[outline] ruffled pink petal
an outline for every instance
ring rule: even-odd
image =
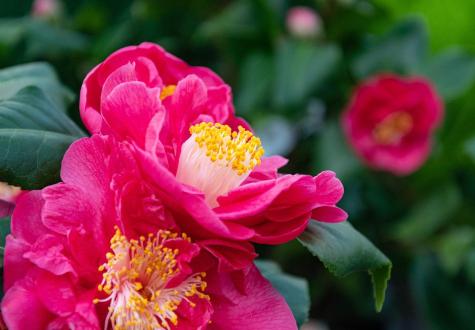
[[[334,223],[345,221],[348,217],[348,214],[343,210],[335,206],[323,206],[315,209],[312,213],[312,219],[323,222]]]
[[[2,313],[5,323],[10,330],[42,330],[46,329],[48,324],[54,319],[54,315],[50,313],[46,307],[44,306],[36,293],[36,285],[33,279],[29,277],[25,277],[19,281],[11,288],[7,291],[2,301],[1,306]]]
[[[316,198],[319,204],[330,205],[334,205],[340,201],[344,193],[344,189],[341,181],[337,178],[335,173],[331,171],[323,171],[317,175],[314,179],[316,187]]]
[[[236,285],[235,281],[210,281],[209,286],[219,286],[210,289],[216,292],[221,292],[232,293],[232,296],[225,297],[216,295],[212,296],[214,310],[212,321],[209,325],[209,329],[214,330],[222,329],[237,330],[243,329],[256,330],[268,329],[291,330],[297,330],[297,325],[290,309],[284,299],[260,273],[253,265],[250,269],[242,278],[243,291],[239,290],[229,286]],[[220,273],[219,277],[228,276],[224,273]]]
[[[137,150],[137,157],[143,173],[147,181],[155,190],[159,198],[168,206],[171,211],[175,213],[175,219],[182,230],[191,236],[197,238],[216,235],[222,237],[244,240],[250,238],[254,233],[252,229],[248,229],[238,224],[226,223],[220,220],[212,210],[208,207],[203,194],[192,188],[178,182],[175,177],[166,169],[161,166],[147,153]]]
[[[46,235],[38,238],[37,242],[31,247],[31,250],[23,254],[23,257],[40,268],[50,272],[56,275],[62,275],[67,273],[76,274],[76,273],[68,257],[64,253],[64,247],[58,239],[59,238],[52,235]]]
[[[11,226],[12,234],[16,237],[32,244],[35,242],[37,237],[50,233],[49,232],[42,222],[41,215],[41,211],[44,201],[41,195],[41,191],[31,191],[20,196],[17,202],[17,204],[12,216]]]
[[[238,242],[215,239],[200,240],[199,245],[213,255],[218,261],[218,270],[221,272],[225,272],[239,270],[246,268],[257,257],[253,245],[247,242]]]
[[[130,138],[136,142],[142,148],[145,144],[145,136],[147,128],[153,116],[158,112],[165,112],[166,110],[162,107],[160,99],[160,88],[148,88],[143,82],[127,82],[118,85],[110,92],[104,100],[102,106],[102,113],[106,121],[111,128],[113,132],[123,139]]]
[[[44,225],[50,230],[62,235],[66,235],[71,229],[84,227],[90,227],[92,224],[97,223],[100,216],[94,202],[85,191],[75,186],[60,183],[45,188],[42,192],[44,200],[44,206],[42,211],[43,221]]]
[[[36,279],[36,292],[43,305],[52,313],[58,316],[63,317],[69,316],[74,312],[76,303],[77,303],[72,283],[64,276],[54,276],[43,271]]]
[[[30,251],[31,245],[23,240],[14,238],[11,234],[6,237],[5,255],[4,258],[4,279],[3,288],[5,292],[19,279],[25,276],[28,272],[33,266],[33,264],[23,257],[24,253]]]
[[[266,157],[261,160],[261,164],[255,167],[248,177],[244,183],[246,183],[270,179],[276,179],[278,175],[278,169],[286,165],[289,161],[285,158],[280,156],[269,156],[271,157]]]

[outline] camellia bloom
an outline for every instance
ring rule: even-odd
[[[296,329],[296,324],[291,312],[284,300],[260,274],[251,262],[238,271],[219,272],[215,256],[195,242],[170,219],[152,195],[144,194],[146,189],[136,171],[132,147],[123,143],[116,143],[112,137],[94,136],[76,141],[65,154],[61,171],[62,183],[24,194],[19,199],[12,218],[12,232],[7,238],[5,253],[4,280],[5,295],[1,307],[3,317],[9,329],[188,329]]]
[[[302,6],[290,8],[287,14],[286,21],[287,28],[291,34],[297,37],[306,38],[313,37],[317,35],[321,32],[321,20],[318,14],[312,9],[308,7]]]
[[[104,104],[107,98],[115,94],[123,88],[132,87],[136,92],[144,91],[143,87],[150,91],[161,90],[160,96],[162,100],[173,94],[178,83],[189,75],[194,75],[206,86],[207,96],[205,102],[200,110],[202,118],[211,119],[215,121],[228,124],[236,128],[238,124],[246,126],[245,122],[240,119],[235,118],[230,87],[223,82],[220,77],[207,68],[190,66],[181,60],[168,53],[158,45],[151,43],[143,43],[138,46],[130,46],[119,50],[108,57],[105,61],[94,68],[86,77],[81,90],[80,107],[80,112],[82,120],[91,133],[107,133],[109,125],[117,126],[118,122],[111,122],[103,121],[101,115],[105,111],[111,111],[110,107],[105,108]],[[145,108],[141,113],[142,119],[137,125],[149,120],[148,116],[153,113],[154,108],[147,112]],[[135,98],[136,103],[147,99],[144,95],[138,94]],[[134,129],[138,132],[144,127],[138,126]],[[124,121],[131,119],[126,117]]]
[[[81,95],[81,108],[83,119],[91,131],[114,135],[117,139],[132,142],[142,151],[137,158],[146,180],[155,192],[167,211],[171,213],[181,227],[193,237],[210,238],[214,246],[223,245],[214,238],[273,244],[279,244],[295,238],[304,231],[311,218],[327,222],[345,221],[347,214],[334,205],[342,198],[343,187],[333,172],[324,172],[314,177],[306,175],[279,175],[276,170],[286,164],[286,160],[280,157],[262,158],[264,152],[258,139],[244,122],[234,116],[228,87],[213,73],[208,70],[189,67],[154,44],[143,44],[137,47],[128,47],[113,54],[89,74],[84,83]]]
[[[418,169],[425,161],[430,153],[432,137],[435,129],[439,124],[443,115],[443,104],[439,97],[428,81],[422,78],[404,78],[393,75],[382,75],[371,79],[361,84],[356,90],[343,116],[343,127],[349,141],[358,155],[370,166],[374,168],[391,172],[397,175],[404,175],[409,174]]]

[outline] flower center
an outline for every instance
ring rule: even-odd
[[[208,123],[204,122],[190,127],[191,137],[183,143],[177,173],[177,178],[180,182],[188,184],[204,192],[208,204],[212,207],[217,205],[217,197],[225,194],[242,183],[259,163],[264,151],[261,145],[261,140],[239,125],[238,131],[233,132],[229,126],[218,123]]]
[[[374,128],[373,132],[373,136],[377,143],[384,145],[397,144],[406,134],[410,132],[413,127],[413,120],[411,116],[406,112],[398,112],[390,115],[386,118]]]
[[[108,295],[106,299],[94,299],[94,303],[109,302],[109,312],[106,318],[104,330],[110,322],[113,329],[170,329],[178,323],[177,308],[184,301],[194,308],[196,304],[189,299],[195,296],[200,299],[210,299],[204,292],[207,283],[202,279],[207,275],[203,273],[190,276],[178,284],[169,283],[179,272],[176,258],[180,251],[166,247],[168,240],[182,239],[190,241],[186,235],[179,236],[166,231],[159,231],[156,235],[150,234],[147,238],[142,236],[139,240],[128,240],[117,227],[115,234],[111,240],[111,252],[106,254],[107,262],[99,267],[99,271],[103,273],[103,279],[97,290]]]
[[[160,100],[162,101],[169,96],[171,96],[174,92],[176,88],[176,85],[169,85],[165,87],[161,90],[160,96]]]

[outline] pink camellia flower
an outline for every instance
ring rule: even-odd
[[[428,81],[422,78],[404,78],[394,75],[382,75],[373,78],[361,84],[356,90],[343,116],[343,127],[349,141],[358,155],[370,166],[374,168],[391,172],[397,175],[407,175],[418,169],[426,160],[430,152],[433,132],[440,122],[443,115],[443,103]]]
[[[44,18],[48,18],[53,17],[58,15],[61,9],[61,5],[59,1],[60,0],[35,0],[33,4],[32,11],[32,15],[37,17]]]
[[[312,9],[308,7],[302,6],[290,8],[287,13],[286,22],[287,28],[292,35],[303,38],[313,37],[319,34],[321,30],[321,20],[318,14]]]
[[[296,329],[296,322],[284,300],[260,274],[253,264],[249,263],[238,270],[218,271],[218,263],[214,255],[202,247],[199,239],[193,240],[170,218],[154,195],[147,192],[147,185],[140,178],[133,155],[134,148],[127,143],[116,143],[112,137],[94,136],[76,141],[66,153],[62,164],[61,175],[63,182],[20,196],[13,214],[11,233],[7,238],[5,253],[4,278],[5,295],[1,305],[2,314],[8,328],[12,330],[59,329],[237,329]]]
[[[108,109],[104,108],[104,101],[113,94],[117,95],[118,91],[129,87],[138,92],[148,90],[153,91],[160,90],[160,100],[166,98],[173,93],[178,83],[189,75],[193,75],[206,87],[207,93],[206,103],[201,105],[201,114],[203,118],[210,118],[216,121],[229,124],[235,128],[238,124],[246,126],[245,121],[235,118],[230,87],[223,82],[220,77],[207,68],[190,66],[181,60],[168,53],[158,45],[146,42],[139,45],[126,47],[117,51],[108,57],[105,61],[94,68],[86,77],[81,90],[80,107],[80,112],[82,120],[91,133],[108,133],[108,125],[116,125],[118,121],[110,123],[102,120],[103,111],[110,111],[110,104]],[[142,120],[138,122],[135,131],[139,132],[144,127],[138,126],[150,119],[148,117],[155,109],[142,112]],[[134,100],[139,103],[141,99],[147,99],[146,95],[137,94]],[[120,105],[126,106],[126,100],[121,100],[125,103]],[[124,122],[129,118],[123,118]]]
[[[279,244],[295,238],[304,231],[311,218],[319,221],[334,222],[344,221],[347,217],[346,213],[334,205],[342,198],[343,187],[333,172],[325,171],[314,177],[307,175],[279,175],[276,170],[286,164],[286,160],[277,156],[262,159],[264,151],[258,138],[249,130],[237,124],[238,120],[234,117],[229,97],[222,104],[223,95],[229,95],[229,88],[222,84],[220,79],[209,71],[202,69],[194,71],[176,58],[166,67],[171,56],[153,44],[144,44],[138,47],[128,47],[115,53],[90,73],[84,83],[81,96],[82,115],[90,130],[114,135],[117,139],[133,143],[140,150],[137,157],[146,180],[155,192],[167,211],[171,213],[182,228],[193,236],[256,242],[268,244]],[[153,76],[164,83],[149,83],[147,79],[137,80],[137,76],[145,69],[147,77]],[[146,56],[159,50],[162,55],[156,59],[153,66]],[[180,81],[173,80],[164,68],[173,73],[179,72]],[[131,63],[130,52],[144,55]],[[177,62],[184,68],[180,71],[174,67]],[[99,79],[105,85],[97,91]],[[223,242],[211,240],[218,247]],[[139,59],[148,65],[138,64]],[[221,96],[217,98],[217,87]],[[217,111],[225,108],[227,112]]]

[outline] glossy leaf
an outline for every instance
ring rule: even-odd
[[[49,184],[59,181],[59,173],[61,161],[65,151],[73,141],[83,136],[82,131],[63,113],[57,110],[54,105],[38,87],[26,87],[11,98],[0,102],[0,180],[27,189],[37,189]]]
[[[275,72],[276,76],[275,81],[273,97],[274,105],[278,107],[283,107],[297,104],[301,102],[312,92],[322,85],[330,75],[336,69],[341,57],[340,49],[333,45],[315,45],[307,42],[287,41],[283,41],[279,46],[277,50],[275,66]]]
[[[383,305],[388,281],[390,277],[392,265],[391,261],[380,251],[365,237],[355,229],[348,221],[335,224],[331,224],[315,221],[311,221],[306,230],[299,238],[300,242],[309,249],[312,254],[319,258],[327,269],[336,276],[342,277],[358,271],[366,271],[370,274],[373,285],[376,311],[380,311]]]
[[[0,100],[5,100],[15,95],[20,90],[28,86],[35,86],[41,89],[54,104],[59,109],[65,111],[67,105],[73,100],[73,96],[71,92],[61,85],[53,69],[49,64],[43,63],[31,63],[10,67],[0,70]]]
[[[270,281],[274,287],[285,299],[291,309],[294,316],[299,326],[307,321],[310,308],[310,301],[309,290],[307,281],[301,278],[284,273],[277,263],[265,260],[256,260],[255,263],[264,277]]]
[[[363,78],[380,71],[390,71],[402,73],[407,73],[415,70],[426,56],[427,46],[427,32],[422,21],[417,19],[412,19],[403,22],[384,35],[369,41],[363,51],[355,59],[352,64],[353,73],[359,78]]]

